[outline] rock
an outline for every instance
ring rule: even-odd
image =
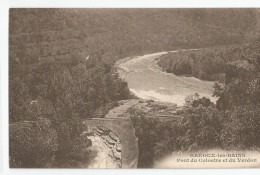
[[[112,151],[107,154],[111,157],[114,157],[114,155]]]
[[[105,129],[98,127],[96,131],[98,134],[103,135],[108,135],[110,132],[110,130]]]
[[[114,158],[118,160],[121,160],[121,153],[113,150]]]
[[[113,148],[114,146],[113,145],[108,143],[109,142],[104,142],[109,148]]]
[[[117,151],[120,152],[121,152],[121,145],[117,145],[116,148]]]
[[[109,143],[111,145],[115,145],[116,143],[117,142],[113,140],[109,137],[108,136],[106,140],[108,144]]]
[[[112,132],[110,132],[109,135],[109,137],[113,140],[117,142],[119,139],[117,135]]]
[[[101,126],[97,126],[97,130],[98,129],[104,132],[110,132],[110,130],[106,128]]]

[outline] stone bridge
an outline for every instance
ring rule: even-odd
[[[122,168],[137,168],[138,159],[139,151],[138,144],[138,140],[136,136],[135,135],[134,128],[132,122],[130,118],[126,118],[118,117],[116,118],[95,118],[83,120],[83,125],[86,126],[86,130],[88,126],[90,127],[101,126],[106,128],[117,134],[121,142],[121,148],[122,146],[121,154],[122,164]]]
[[[139,151],[138,144],[138,140],[135,134],[134,128],[132,122],[130,118],[122,118],[119,117],[115,118],[95,118],[82,120],[83,124],[86,128],[85,128],[87,131],[88,127],[102,126],[110,130],[116,134],[119,138],[121,142],[121,154],[122,168],[137,168],[138,159]],[[17,131],[23,128],[32,127],[35,122],[31,121],[22,121],[24,122],[19,122],[11,124],[9,124],[9,132],[10,136],[15,135]]]

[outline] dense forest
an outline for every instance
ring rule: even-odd
[[[15,68],[18,72],[14,77],[9,80],[10,85],[9,106],[9,123],[25,121],[34,121],[38,124],[43,122],[44,129],[40,136],[33,136],[20,132],[13,134],[14,138],[10,138],[10,155],[16,158],[17,154],[24,153],[29,155],[19,155],[17,159],[27,164],[22,164],[22,166],[29,167],[40,167],[44,164],[35,160],[21,160],[18,158],[29,159],[37,159],[39,158],[30,156],[33,153],[24,151],[30,148],[42,158],[46,153],[42,152],[43,146],[51,147],[49,151],[52,150],[61,156],[61,161],[68,157],[67,153],[69,154],[75,141],[82,131],[80,129],[80,119],[91,118],[94,110],[103,105],[109,103],[113,103],[119,100],[126,99],[131,97],[130,93],[127,87],[127,83],[122,81],[108,63],[105,63],[100,60],[90,63],[86,62],[82,62],[75,64],[64,65],[56,63],[44,63],[38,66],[37,69],[32,68],[30,69],[19,65]],[[24,150],[30,143],[30,139],[35,138],[36,139],[43,139],[47,145],[38,145],[32,149],[31,146]],[[36,125],[33,131],[24,131],[36,134],[39,129]],[[51,137],[56,144],[47,142]],[[44,131],[52,133],[46,137]],[[22,146],[17,148],[17,143],[23,142],[18,146]],[[58,148],[51,148],[58,144]],[[37,143],[41,141],[31,141]],[[24,138],[29,139],[29,141]]]
[[[82,128],[80,119],[91,118],[95,110],[102,106],[107,105],[111,107],[119,100],[133,98],[128,88],[127,83],[120,79],[113,65],[115,61],[123,57],[174,49],[211,47],[218,46],[243,45],[238,49],[204,49],[191,53],[176,53],[176,60],[168,57],[160,61],[163,68],[179,75],[186,74],[203,79],[216,80],[215,75],[224,73],[226,77],[224,83],[215,85],[215,94],[219,99],[216,106],[198,105],[206,100],[197,101],[191,109],[187,109],[184,119],[179,123],[167,123],[152,132],[156,124],[140,118],[141,121],[133,124],[141,124],[147,135],[154,133],[160,128],[157,136],[141,137],[143,133],[136,131],[139,141],[140,155],[144,149],[151,150],[152,157],[157,157],[171,151],[215,146],[209,144],[212,135],[216,144],[224,148],[235,147],[248,149],[248,145],[259,146],[259,142],[255,138],[259,137],[259,54],[258,45],[253,44],[245,45],[245,41],[252,42],[248,36],[256,26],[256,12],[252,9],[118,9],[10,9],[9,28],[9,121],[10,125],[29,123],[33,127],[22,127],[10,134],[10,167],[78,167],[87,163],[89,156],[87,152],[82,152],[82,147],[90,146],[90,141],[85,137],[81,137]],[[245,61],[249,64],[254,66],[238,68],[236,61]],[[165,135],[158,140],[153,137],[159,137],[162,132],[174,133]],[[214,75],[209,74],[210,66],[214,65]],[[148,142],[149,149],[142,146]],[[225,69],[217,68],[224,65]],[[240,138],[241,133],[247,134]],[[244,116],[249,118],[253,120],[246,120]],[[229,65],[236,68],[229,69]],[[232,127],[238,125],[242,127]]]
[[[181,51],[173,53],[169,53],[164,55],[159,59],[158,64],[162,69],[164,71],[177,75],[192,76],[203,80],[218,81],[223,82],[232,77],[236,74],[240,67],[242,69],[247,69],[254,70],[257,65],[257,61],[256,57],[258,46],[258,42],[256,41],[250,44],[246,44],[231,46],[220,47],[206,48],[202,48],[197,50]]]
[[[152,53],[158,51],[164,51],[173,50],[179,48],[193,48],[206,47],[218,45],[224,45],[237,44],[243,42],[247,36],[256,26],[256,12],[252,9],[152,9],[10,9],[10,33],[9,37],[10,49],[10,61],[17,61],[22,64],[27,64],[40,63],[44,61],[66,61],[84,58],[89,55],[112,60],[118,59],[127,56],[140,55],[146,53]]]

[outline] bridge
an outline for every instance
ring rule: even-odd
[[[89,127],[101,126],[106,128],[110,130],[116,134],[119,138],[121,142],[121,148],[122,146],[121,154],[122,164],[122,168],[137,168],[138,159],[139,151],[138,144],[138,140],[136,136],[135,135],[134,128],[132,122],[130,118],[116,117],[118,118],[95,118],[83,120],[83,124],[86,128]]]
[[[137,168],[138,159],[139,151],[138,144],[138,140],[136,136],[135,135],[134,128],[132,122],[130,118],[122,118],[118,117],[116,118],[98,118],[86,119],[82,120],[84,129],[88,130],[88,127],[94,127],[99,126],[104,127],[110,130],[116,134],[119,138],[121,142],[121,154],[122,168]],[[33,121],[22,121],[24,122],[19,122],[11,124],[9,124],[9,127],[10,135],[15,135],[16,131],[17,131],[23,128],[32,127],[35,122]]]

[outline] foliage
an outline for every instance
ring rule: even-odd
[[[215,90],[213,95],[218,97],[216,105],[206,98],[199,98],[192,101],[181,113],[180,120],[174,123],[166,121],[161,123],[151,122],[149,117],[145,118],[145,114],[141,115],[142,111],[131,110],[132,114],[135,119],[133,119],[139,141],[140,149],[145,149],[140,151],[141,156],[146,151],[156,160],[168,155],[173,152],[220,148],[230,150],[252,150],[259,149],[260,145],[259,139],[260,123],[260,103],[259,96],[260,98],[259,59],[259,40],[248,45],[244,45],[236,50],[228,50],[222,53],[229,53],[229,58],[225,58],[226,54],[222,55],[223,60],[232,60],[230,57],[246,60],[248,62],[237,62],[227,66],[225,81],[214,85]],[[149,149],[141,145],[149,143]],[[213,54],[218,55],[218,49]],[[151,160],[148,165],[153,164]],[[202,66],[201,70],[206,70]],[[234,57],[238,55],[241,58]],[[180,56],[179,61],[182,62]],[[195,64],[201,64],[199,62]],[[207,66],[208,64],[203,65]]]
[[[223,118],[221,113],[216,108],[212,107],[208,107],[208,108],[201,106],[197,108],[191,107],[184,111],[182,119],[175,122],[159,122],[156,120],[152,120],[143,113],[137,109],[131,109],[131,118],[133,122],[135,129],[136,136],[138,137],[139,147],[139,161],[138,166],[143,167],[152,167],[154,160],[157,160],[169,154],[174,151],[183,151],[221,147],[220,136],[220,132],[223,127]]]
[[[142,165],[150,167],[151,163],[173,152],[218,148],[235,150],[246,150],[259,149],[260,146],[259,141],[260,122],[259,113],[260,108],[259,99],[260,95],[259,63],[259,51],[258,49],[259,43],[258,41],[249,45],[241,46],[239,53],[236,51],[229,50],[230,56],[238,55],[248,62],[240,62],[233,65],[228,65],[225,73],[227,78],[221,83],[215,83],[214,87],[215,89],[214,94],[218,99],[216,105],[206,98],[196,98],[190,97],[193,99],[180,115],[181,119],[176,122],[154,122],[141,111],[131,109],[133,117],[134,125],[136,129],[136,134],[139,139],[140,153],[140,158],[144,155],[150,155],[153,159],[153,161],[146,162],[147,157],[141,160],[146,163]],[[223,54],[223,60],[226,59],[225,54]],[[146,145],[149,145],[147,149]]]
[[[259,56],[258,47],[260,44],[257,40],[250,44],[245,44],[233,46],[224,47],[202,48],[197,50],[177,51],[179,52],[169,53],[164,55],[159,59],[158,64],[164,71],[178,75],[182,75],[193,76],[205,80],[216,80],[222,82],[222,83],[227,82],[245,70],[251,71],[255,69],[258,64],[259,60]]]
[[[256,149],[260,147],[259,137],[260,135],[260,109],[259,105],[242,105],[237,107],[236,107],[230,111],[226,114],[226,122],[222,131],[221,132],[221,141],[224,148],[229,149],[245,150]]]
[[[10,134],[10,163],[11,167],[76,167],[88,161],[89,154],[81,150],[91,145],[87,137],[80,136],[82,129],[80,119],[93,117],[93,113],[98,107],[131,97],[126,83],[120,79],[113,67],[114,62],[123,57],[165,50],[172,50],[180,48],[195,48],[222,45],[240,44],[247,40],[247,34],[255,27],[256,19],[256,11],[249,9],[216,9],[212,10],[200,9],[128,9],[10,9],[9,52],[9,115],[10,127],[14,125],[21,128]],[[233,47],[202,49],[195,51],[171,53],[163,56],[158,63],[165,71],[174,73],[178,75],[188,75],[207,80],[222,80],[223,85],[215,84],[215,95],[219,98],[216,109],[208,99],[199,99],[194,101],[191,108],[186,110],[181,121],[175,122],[159,122],[146,118],[144,111],[131,109],[132,118],[139,141],[139,167],[151,167],[154,159],[157,159],[173,151],[216,147],[246,149],[253,146],[259,146],[259,104],[260,100],[259,79],[260,62],[259,49],[259,40],[254,43]],[[155,111],[166,107],[160,105],[154,107]],[[33,124],[28,127],[25,123],[29,121]]]
[[[87,148],[92,145],[92,143],[90,139],[85,135],[83,135],[81,134],[80,136],[75,138],[71,138],[73,143],[74,144],[71,144],[70,150],[63,150],[59,152],[67,155],[60,155],[58,159],[56,160],[55,165],[56,167],[63,168],[80,168],[84,167],[89,164],[93,157],[91,157],[91,150],[90,152]]]
[[[71,67],[66,66],[55,63],[44,63],[39,65],[37,70],[30,72],[26,72],[15,77],[10,77],[10,122],[33,121],[37,122],[41,118],[49,119],[57,135],[55,139],[58,145],[55,155],[56,161],[63,160],[68,162],[76,157],[71,155],[71,150],[75,144],[74,140],[77,139],[82,131],[80,118],[87,118],[91,117],[94,110],[103,105],[110,102],[129,98],[130,94],[126,83],[119,79],[117,74],[112,70],[110,65],[101,62],[96,64],[96,66],[88,69],[87,64],[81,63]],[[12,146],[11,149],[15,149],[20,146],[20,144],[34,144],[30,142],[37,142],[37,140],[24,141],[23,143],[14,140],[13,148]],[[21,160],[23,166],[39,167],[45,165],[34,164],[35,160],[25,163],[26,160]],[[24,150],[28,156],[35,153]],[[13,85],[22,84],[22,89]],[[28,139],[35,136],[27,135]],[[27,147],[33,149],[35,146]],[[10,159],[15,159],[12,155]],[[18,155],[22,157],[23,155]]]
[[[221,141],[224,148],[229,149],[236,149],[240,150],[257,149],[260,147],[259,141],[260,121],[259,115],[260,105],[260,90],[259,61],[260,57],[259,46],[259,40],[249,46],[247,49],[248,55],[246,55],[247,59],[251,61],[254,65],[254,69],[248,69],[247,67],[241,66],[237,67],[229,76],[229,80],[223,85],[215,84],[215,90],[214,94],[219,98],[217,102],[217,108],[221,111],[225,111],[225,119],[226,119],[223,130],[221,132]]]
[[[214,106],[214,103],[211,102],[209,98],[203,97],[201,98],[200,98],[196,100],[195,99],[192,103],[192,106],[196,108],[197,107],[201,105],[204,107]]]
[[[246,34],[252,30],[256,22],[256,13],[254,9],[153,9],[53,9],[10,9],[10,61],[12,65],[17,64],[34,64],[49,60],[64,61],[70,63],[85,59],[88,55],[110,60],[116,60],[128,56],[166,50],[174,50],[180,48],[196,48],[223,45],[237,44],[243,42],[246,38]]]
[[[145,113],[138,109],[132,108],[131,111],[131,117],[133,124],[135,128],[135,133],[138,138],[139,151],[138,166],[139,168],[143,168],[152,167],[155,154],[161,154],[154,151],[155,146],[162,140],[167,139],[170,133],[166,133],[169,129],[170,125],[168,124],[163,124],[161,125],[157,122],[145,117]]]
[[[238,77],[233,78],[223,86],[219,85],[220,84],[215,84],[215,90],[214,95],[218,97],[217,106],[219,110],[227,110],[232,109],[232,108],[237,106],[255,104],[259,104],[260,100],[260,81],[259,76],[255,73],[251,71],[240,71],[242,72],[236,74]]]
[[[183,118],[181,122],[181,126],[184,131],[184,135],[181,136],[180,139],[182,150],[202,149],[209,148],[214,148],[220,146],[220,143],[219,134],[222,128],[223,121],[221,113],[216,109],[211,107],[207,108],[201,106],[197,108],[191,108],[187,110],[184,114],[185,117]]]
[[[55,152],[56,152],[58,148],[57,135],[56,131],[51,124],[50,120],[46,119],[39,119],[35,124],[34,122],[32,127],[25,126],[27,127],[19,129],[14,133],[10,133],[10,167],[20,168],[24,167],[25,168],[41,168],[50,167],[53,162],[55,156]],[[18,127],[23,127],[21,126],[15,126]]]

